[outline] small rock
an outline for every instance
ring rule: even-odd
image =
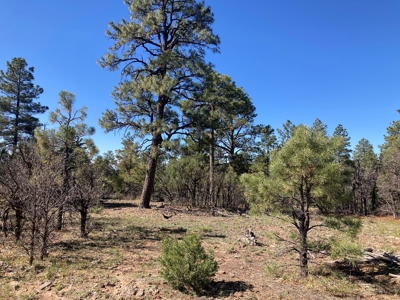
[[[115,287],[116,284],[108,281],[106,284],[106,286]]]
[[[105,288],[105,284],[103,284],[105,283],[101,284],[100,288]]]
[[[18,290],[20,287],[19,283],[15,281],[11,281],[13,282],[10,282],[10,285],[14,290]]]
[[[142,289],[141,289],[137,292],[136,296],[141,297],[145,295],[145,291]]]

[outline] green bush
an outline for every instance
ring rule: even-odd
[[[162,247],[162,253],[158,260],[161,264],[161,275],[173,288],[181,290],[187,290],[192,289],[197,292],[206,288],[211,284],[211,279],[215,274],[218,268],[217,262],[214,259],[214,255],[211,249],[207,254],[201,243],[199,236],[194,234],[187,234],[180,243],[177,239],[170,238],[168,237],[163,240]]]

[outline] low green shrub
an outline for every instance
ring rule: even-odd
[[[161,264],[161,275],[173,288],[181,290],[189,290],[191,289],[197,292],[206,289],[211,284],[211,279],[215,274],[218,268],[217,262],[214,259],[214,255],[212,250],[207,251],[202,247],[200,237],[195,234],[187,234],[180,243],[177,239],[175,239],[168,237],[163,239],[162,248],[162,254],[158,259]]]

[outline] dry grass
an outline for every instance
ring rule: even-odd
[[[129,201],[107,202],[101,213],[93,215],[94,229],[87,240],[78,238],[77,226],[69,226],[58,234],[53,250],[45,261],[36,261],[33,267],[28,267],[28,259],[10,239],[4,239],[0,252],[0,299],[199,299],[284,299],[397,299],[400,292],[400,284],[387,277],[389,272],[399,274],[400,270],[383,265],[360,265],[352,266],[341,261],[335,262],[323,255],[314,253],[310,265],[310,276],[306,280],[298,277],[297,257],[296,253],[285,253],[285,244],[277,239],[275,234],[288,239],[293,228],[281,220],[273,217],[214,216],[202,211],[181,212],[167,220],[162,217],[161,212],[155,209],[147,210],[139,209]],[[160,267],[156,260],[160,253],[162,238],[167,235],[180,238],[190,231],[200,234],[205,248],[213,248],[219,268],[211,289],[203,295],[185,294],[170,288],[159,275]],[[387,218],[371,218],[362,218],[364,226],[358,240],[364,248],[370,247],[376,250],[400,252],[400,222]],[[254,230],[260,245],[255,246],[245,245],[239,240],[250,226]],[[312,237],[322,240],[338,234],[328,229],[312,232]]]

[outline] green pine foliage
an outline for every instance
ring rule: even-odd
[[[211,249],[208,254],[201,245],[201,241],[198,235],[194,234],[187,234],[180,243],[177,239],[169,238],[170,237],[164,239],[162,245],[162,254],[158,259],[161,264],[161,275],[173,288],[181,290],[193,290],[197,292],[205,289],[209,287],[212,278],[216,273],[218,267],[217,263],[214,259],[214,255]]]
[[[276,149],[272,152],[269,173],[266,177],[264,173],[245,174],[240,177],[246,188],[246,197],[250,202],[252,209],[261,211],[267,210],[284,212],[291,216],[291,222],[297,230],[296,236],[293,240],[295,245],[294,249],[299,255],[301,276],[308,276],[308,259],[307,252],[310,248],[308,244],[308,234],[310,230],[323,224],[311,224],[311,213],[313,209],[326,210],[334,207],[343,201],[342,187],[347,180],[343,165],[335,159],[335,154],[342,141],[341,137],[327,137],[321,122],[317,122],[319,125],[312,128],[300,125],[293,129],[291,136],[281,148]]]
[[[34,86],[33,82],[34,78],[34,67],[29,67],[24,58],[13,58],[11,62],[7,62],[7,72],[0,71],[0,146],[11,146],[14,152],[19,141],[24,138],[32,136],[36,127],[40,126],[39,119],[33,116],[34,115],[43,113],[49,108],[33,101],[43,93],[43,89],[39,86]]]

